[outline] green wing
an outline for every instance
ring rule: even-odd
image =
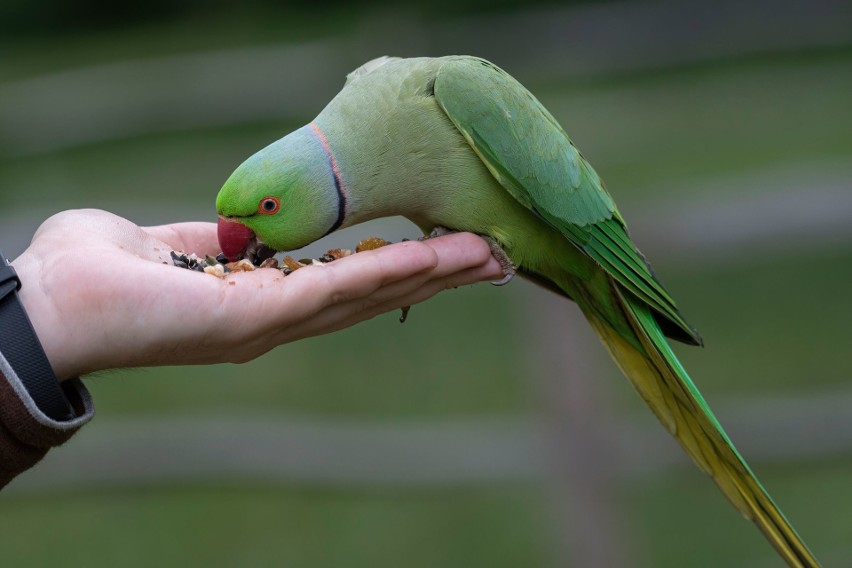
[[[566,237],[595,261],[623,286],[650,306],[665,320],[674,324],[674,338],[700,345],[701,341],[696,331],[681,316],[673,300],[654,276],[644,258],[629,238],[624,222],[594,169],[583,157],[554,118],[529,91],[509,75],[489,62],[475,58],[451,58],[439,68],[434,85],[434,94],[438,103],[500,184],[518,201]]]

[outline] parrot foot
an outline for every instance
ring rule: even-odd
[[[509,283],[514,277],[517,271],[515,265],[497,241],[491,237],[480,235],[488,244],[492,254],[502,268],[504,276],[501,280],[493,281],[490,283],[495,286],[502,286]]]
[[[495,239],[489,236],[484,235],[480,235],[488,244],[492,254],[502,268],[504,275],[502,279],[496,281],[492,281],[491,284],[497,286],[502,286],[509,283],[514,277],[517,271],[513,262]],[[457,232],[459,232],[439,225],[433,228],[428,236],[421,237],[419,240],[426,240]],[[407,313],[401,317],[401,321],[404,321],[404,317]]]
[[[460,231],[453,230],[443,226],[438,225],[433,227],[429,234],[429,235],[421,237],[419,240],[421,241],[435,238],[458,232]]]

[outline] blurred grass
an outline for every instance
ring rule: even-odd
[[[289,124],[263,124],[213,130],[173,132],[94,144],[43,155],[0,161],[0,183],[14,190],[0,194],[0,207],[25,207],[33,204],[33,197],[37,196],[37,205],[49,205],[57,210],[82,206],[106,208],[132,203],[168,210],[170,202],[183,209],[187,219],[215,220],[215,196],[218,189],[238,164],[256,150],[301,125]]]
[[[210,566],[237,566],[386,567],[547,566],[553,531],[548,522],[551,512],[541,488],[486,488],[433,491],[332,491],[302,487],[249,487],[193,485],[110,490],[5,498],[0,524],[5,561],[14,566],[43,566],[59,562],[72,566]],[[634,482],[623,491],[635,554],[631,561],[638,567],[747,567],[779,565],[759,532],[730,507],[707,478],[689,470]],[[848,526],[843,517],[824,514],[828,510],[850,510],[852,499],[848,486],[852,465],[848,460],[823,464],[817,472],[790,467],[761,469],[772,493],[784,495],[784,509],[790,518],[796,519],[805,539],[827,559],[844,559],[849,552]],[[33,547],[29,536],[40,532],[39,547]]]
[[[705,391],[723,392],[730,396],[748,393],[770,392],[794,394],[797,389],[847,389],[852,375],[852,360],[845,356],[849,343],[849,316],[852,312],[852,301],[848,283],[852,277],[852,252],[845,250],[815,250],[806,257],[783,255],[769,259],[755,258],[753,262],[726,267],[714,267],[712,271],[693,270],[672,274],[666,284],[677,293],[680,304],[688,316],[703,332],[706,342],[705,349],[678,349],[678,355]]]
[[[552,534],[542,487],[505,487],[420,492],[330,491],[297,487],[160,487],[1,497],[0,530],[4,562],[16,566],[70,565],[399,566],[534,566],[547,564]],[[109,372],[89,381],[101,415],[111,416],[273,411],[381,418],[530,415],[538,411],[529,375],[525,331],[520,326],[530,290],[516,283],[502,290],[483,286],[452,291],[414,310],[403,327],[392,313],[346,331],[285,346],[249,364]],[[828,161],[846,162],[851,152],[852,52],[842,50],[791,57],[786,55],[598,79],[528,85],[555,114],[604,179],[624,211],[673,194],[679,187],[733,173]],[[843,245],[806,256],[781,254],[738,265],[701,268],[700,259],[680,267],[645,250],[688,317],[704,333],[708,348],[677,350],[708,397],[846,387],[852,367],[847,357],[851,250]],[[255,150],[299,125],[279,122],[192,131],[166,132],[22,158],[0,157],[1,208],[5,211],[32,208],[104,207],[132,217],[136,208],[162,209],[165,216],[212,220],[214,194],[235,165]],[[773,554],[756,530],[740,519],[702,474],[693,471],[623,484],[637,566],[772,566]],[[164,26],[5,46],[0,82],[86,64],[279,41],[294,41],[350,32],[357,23],[347,8],[336,8],[323,23],[299,15]],[[849,539],[845,511],[852,510],[849,463],[758,470],[816,550],[842,549]],[[614,392],[629,412],[648,414],[613,366]],[[35,547],[31,534],[48,536]],[[732,192],[720,184],[720,199]]]
[[[782,566],[783,562],[767,553],[768,546],[759,531],[743,518],[715,491],[706,491],[711,482],[701,475],[668,475],[633,486],[628,496],[631,525],[639,554],[644,559],[636,565],[651,567],[687,566],[693,568]],[[852,475],[852,463],[849,459],[802,470],[791,465],[784,468],[758,468],[771,494],[784,496],[781,506],[811,548],[826,565],[845,566],[851,554],[847,516],[826,514],[826,511],[852,511],[852,494],[849,490],[849,480]]]
[[[331,29],[336,36],[351,33],[361,21],[362,7],[355,5],[343,3],[318,10],[314,7],[295,5],[252,9],[243,5],[227,11],[227,5],[220,4],[211,16],[196,18],[191,22],[176,20],[163,20],[135,26],[107,28],[95,33],[60,34],[7,39],[0,37],[0,49],[4,55],[0,67],[0,81],[8,81],[61,71],[79,66],[110,64],[127,60],[261,45],[286,41],[291,43],[327,37]]]
[[[4,565],[22,567],[55,565],[144,567],[155,566],[281,566],[321,568],[396,567],[418,568],[484,566],[501,567],[542,566],[548,549],[546,523],[541,507],[542,495],[535,490],[502,488],[462,491],[391,493],[367,493],[258,487],[179,487],[143,488],[118,492],[102,491],[6,500],[0,518]],[[33,548],[30,536],[40,534],[39,546]],[[62,530],[46,530],[45,519],[52,525]]]

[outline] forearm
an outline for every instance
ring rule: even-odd
[[[90,395],[79,379],[73,379],[63,383],[63,389],[74,410],[74,417],[67,421],[55,421],[40,411],[35,404],[5,360],[0,353],[0,489],[6,485],[19,474],[32,467],[42,459],[49,449],[63,444],[81,427],[93,417],[94,408]]]

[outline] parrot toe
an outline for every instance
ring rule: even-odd
[[[488,244],[492,254],[500,265],[505,276],[499,280],[490,283],[495,286],[502,286],[509,283],[514,277],[516,273],[516,268],[513,262],[495,239],[488,236],[481,236]]]
[[[442,226],[438,225],[433,227],[428,236],[420,239],[420,240],[424,240],[438,237],[458,232],[458,231]]]

